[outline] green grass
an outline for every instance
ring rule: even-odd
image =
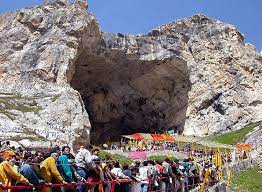
[[[243,128],[239,130],[235,131],[225,134],[220,135],[216,135],[208,137],[208,141],[209,140],[225,144],[229,144],[233,145],[238,143],[242,141],[246,135],[250,132],[256,127],[259,125],[256,123],[250,123]]]
[[[102,150],[100,150],[99,154],[99,158],[104,159],[106,155],[110,156],[113,160],[117,161],[122,165],[128,164],[129,165],[133,162],[132,160],[122,155],[116,154],[111,154],[106,152]]]
[[[261,192],[262,190],[262,173],[259,173],[260,170],[261,172],[261,168],[257,167],[253,167],[253,168],[240,172],[232,178],[232,187],[233,191],[238,192]]]
[[[22,97],[21,95],[17,95],[5,94],[4,95],[0,93],[0,104],[1,102],[0,109],[0,113],[4,114],[5,115],[12,120],[16,119],[16,115],[11,112],[11,110],[15,110],[23,112],[23,113],[28,112],[32,112],[37,113],[41,110],[42,110],[41,106],[38,106],[36,101],[34,97]]]
[[[27,105],[19,103],[14,104],[12,103],[13,104],[8,103],[7,105],[6,103],[6,108],[9,110],[17,110],[23,112],[35,112],[35,113],[39,112],[42,108],[38,106],[36,106],[33,104],[27,106]]]
[[[150,160],[161,161],[161,162],[165,160],[167,158],[171,160],[172,161],[177,162],[178,160],[178,159],[174,157],[170,157],[166,155],[167,156],[152,155],[154,156],[150,156],[148,159]]]
[[[53,97],[52,98],[52,102],[55,102],[60,96],[61,95],[57,95]]]
[[[0,113],[1,113],[7,116],[9,119],[14,120],[16,119],[16,115],[14,115],[14,114],[9,112],[9,111],[4,110],[0,108]]]
[[[103,151],[105,150],[100,150],[99,154],[99,158],[104,159],[106,155],[108,155],[114,160],[120,162],[121,165],[125,165],[125,164],[129,165],[134,162],[132,161],[134,160],[132,160],[125,156],[117,154],[113,154]],[[173,161],[177,162],[178,160],[178,159],[174,157],[164,156],[154,155],[147,158],[150,160],[163,161],[167,158],[168,158],[172,161]]]

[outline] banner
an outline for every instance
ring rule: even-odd
[[[128,152],[128,158],[133,159],[143,159],[147,158],[147,153],[143,151],[139,152]]]
[[[170,135],[174,135],[175,134],[174,130],[169,130],[168,133]]]

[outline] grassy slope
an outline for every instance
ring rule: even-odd
[[[163,162],[161,161],[163,161],[167,158],[171,160],[171,161],[178,162],[178,159],[174,157],[166,156],[168,155],[164,156],[155,155],[151,156],[147,159],[152,160]]]
[[[240,172],[236,175],[233,178],[232,183],[232,187],[233,191],[240,192],[261,192],[262,190],[262,173],[259,173],[260,170],[261,172],[261,168],[257,167],[256,167]]]
[[[106,154],[107,155],[110,156],[113,160],[117,161],[122,165],[128,164],[129,165],[133,162],[132,160],[122,155],[116,154],[111,154],[106,152],[102,150],[100,150],[99,154],[99,158],[104,159],[105,159]]]
[[[105,156],[108,155],[114,160],[120,162],[121,165],[124,165],[127,164],[129,165],[134,161],[130,159],[129,158],[122,155],[116,154],[111,154],[107,152],[103,151],[105,150],[100,150],[99,156],[101,159],[105,159]],[[165,156],[153,155],[155,156],[151,156],[147,159],[154,160],[163,161],[167,158],[168,158],[173,161],[177,162],[179,160],[174,157]]]
[[[251,123],[249,124],[243,128],[239,130],[235,131],[225,134],[219,135],[215,135],[208,138],[208,140],[209,140],[225,144],[229,144],[233,145],[238,143],[242,141],[246,135],[254,129],[254,128],[259,125],[255,123]]]

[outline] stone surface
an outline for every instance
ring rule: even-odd
[[[158,31],[161,31],[166,34],[174,34],[179,33],[186,44],[187,51],[180,54],[187,62],[188,67],[190,71],[190,80],[192,84],[192,88],[188,95],[189,97],[187,112],[187,117],[184,132],[186,134],[202,135],[229,131],[233,129],[237,129],[250,122],[258,121],[262,119],[261,109],[262,91],[261,67],[262,61],[261,55],[256,51],[255,47],[249,44],[244,45],[244,37],[234,26],[217,21],[202,15],[195,15],[195,16],[185,19],[160,27]]]
[[[243,142],[247,143],[252,145],[252,149],[250,153],[252,158],[256,159],[258,163],[262,166],[262,122],[260,122],[260,124],[251,132],[247,135],[246,136]]]
[[[101,46],[95,55],[84,52],[79,56],[76,66],[76,72],[71,84],[75,89],[79,90],[85,103],[89,113],[92,125],[92,137],[93,141],[103,140],[118,139],[119,135],[137,132],[149,132],[162,131],[168,127],[172,127],[182,132],[186,118],[186,114],[188,95],[191,85],[189,78],[189,72],[185,60],[178,57],[169,50],[171,46],[175,49],[183,42],[173,42],[169,43],[166,36],[156,37],[146,35],[142,36],[103,34]],[[161,42],[165,43],[167,47],[162,49]]]
[[[86,5],[80,2],[73,4],[67,4],[66,2],[58,1],[57,2],[37,7],[24,9],[11,13],[0,16],[0,80],[0,99],[1,103],[0,110],[0,139],[8,139],[19,140],[27,137],[32,138],[33,143],[36,141],[45,145],[60,143],[69,144],[81,142],[84,144],[89,142],[90,122],[82,100],[80,94],[68,85],[74,73],[75,61],[77,58],[80,50],[91,50],[97,39],[99,39],[99,28],[93,15],[86,11]]]
[[[224,132],[241,128],[244,124],[261,120],[262,91],[261,71],[262,57],[252,44],[244,44],[244,37],[234,26],[220,22],[203,15],[197,15],[158,27],[147,34],[140,35],[114,34],[101,32],[94,16],[86,10],[88,6],[84,0],[71,4],[61,1],[49,1],[43,6],[25,9],[12,13],[4,14],[0,18],[0,123],[1,139],[9,139],[19,140],[29,137],[34,143],[51,144],[57,143],[62,144],[84,144],[89,142],[89,134],[91,129],[91,139],[93,143],[101,143],[111,139],[115,140],[119,139],[119,135],[137,132],[161,132],[168,128],[172,128],[181,133],[203,136],[209,134]]]

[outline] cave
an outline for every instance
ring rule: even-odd
[[[188,104],[188,93],[191,88],[191,84],[189,80],[189,72],[185,61],[177,57],[159,60],[141,60],[140,55],[128,54],[119,50],[109,50],[102,52],[90,53],[83,50],[76,61],[75,68],[75,72],[70,85],[75,89],[79,91],[83,100],[91,122],[91,143],[96,144],[100,144],[109,141],[119,141],[122,134],[131,134],[136,132],[153,133],[155,132],[160,133],[169,129],[173,129],[180,133],[182,133],[186,118],[186,112]]]

